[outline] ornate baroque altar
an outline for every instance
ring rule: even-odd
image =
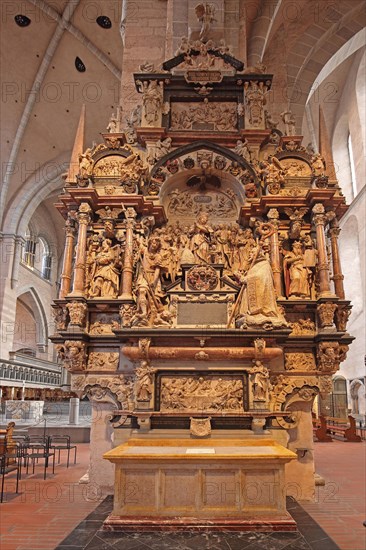
[[[184,39],[176,55],[157,70],[147,63],[133,76],[141,101],[124,122],[118,114],[111,119],[101,144],[85,149],[83,141],[84,117],[82,113],[64,191],[56,205],[66,220],[66,241],[60,294],[54,305],[56,331],[53,338],[65,368],[71,373],[71,390],[88,395],[94,406],[90,479],[110,489],[111,483],[109,464],[101,461],[103,452],[110,449],[113,430],[115,444],[127,442],[131,435],[144,441],[181,438],[194,443],[204,438],[271,441],[295,452],[288,455],[283,489],[299,498],[312,499],[314,488],[311,411],[314,398],[331,391],[331,378],[346,355],[351,338],[345,329],[351,306],[345,298],[338,249],[338,221],[346,210],[345,200],[322,155],[303,145],[290,110],[281,114],[286,132],[281,132],[266,104],[273,77],[262,67],[245,69],[224,44]]]

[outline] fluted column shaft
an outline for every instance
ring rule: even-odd
[[[327,255],[325,233],[325,225],[327,221],[327,217],[323,205],[319,203],[313,207],[313,219],[316,229],[316,239],[318,255],[318,266],[319,289],[319,298],[333,296],[331,292],[330,283],[329,265]]]
[[[87,235],[87,228],[90,222],[90,209],[89,205],[82,205],[79,209],[78,216],[79,228],[76,253],[73,284],[73,289],[70,296],[84,296],[85,288],[86,249]]]
[[[122,285],[121,294],[118,298],[131,300],[132,298],[133,263],[133,238],[134,220],[127,217],[126,224],[126,236],[124,256],[122,275]]]
[[[61,283],[59,293],[59,299],[64,299],[69,293],[71,289],[71,285],[72,263],[74,251],[74,242],[75,230],[69,218],[66,222],[65,233],[66,233],[65,246],[61,279]]]
[[[282,289],[281,269],[280,260],[280,251],[278,233],[278,229],[279,225],[278,221],[279,215],[277,209],[271,209],[268,213],[267,217],[274,230],[274,231],[270,238],[270,253],[271,265],[273,274],[274,284],[276,292],[278,298],[283,298]]]
[[[333,274],[332,280],[334,281],[335,292],[337,296],[341,299],[345,299],[344,285],[343,284],[344,277],[342,273],[340,258],[339,253],[338,241],[338,237],[340,233],[340,227],[332,227],[329,231],[329,236],[330,236],[332,256]]]

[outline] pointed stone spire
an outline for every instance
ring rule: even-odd
[[[82,107],[75,139],[66,180],[66,183],[71,184],[76,184],[76,176],[79,171],[79,155],[84,152],[84,141],[85,119],[85,104],[83,104]]]
[[[319,152],[323,157],[326,163],[326,172],[330,180],[337,180],[334,162],[332,153],[332,149],[330,141],[323,111],[320,105],[319,108]]]

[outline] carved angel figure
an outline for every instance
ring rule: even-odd
[[[285,207],[284,210],[287,215],[290,219],[290,223],[289,236],[290,239],[296,239],[300,238],[301,229],[303,222],[303,218],[308,211],[308,208],[303,207],[301,208],[296,208],[292,209],[292,208]]]

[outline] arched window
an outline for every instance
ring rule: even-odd
[[[38,237],[36,249],[36,254],[34,266],[38,271],[44,279],[49,280],[51,275],[52,256],[50,252],[50,248],[47,240],[43,237]]]
[[[32,231],[28,228],[26,235],[23,257],[23,262],[30,268],[34,270],[43,278],[49,281],[51,277],[52,257],[49,244],[46,239],[40,236],[36,237]]]
[[[37,239],[31,232],[27,231],[24,249],[23,262],[29,267],[33,268],[35,263],[36,251]]]

